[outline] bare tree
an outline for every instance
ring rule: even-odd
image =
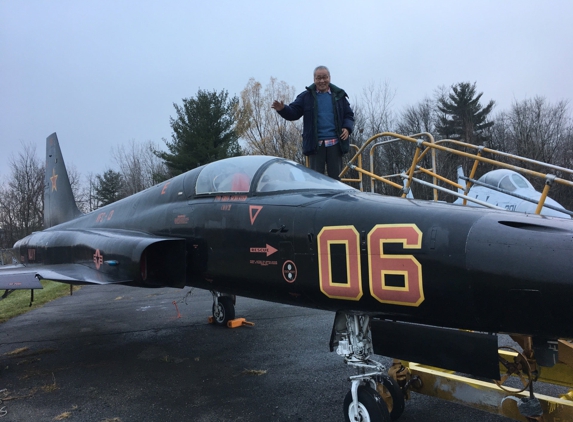
[[[299,162],[304,163],[301,147],[301,123],[286,121],[270,107],[274,99],[288,103],[295,97],[295,88],[284,82],[271,77],[268,86],[264,87],[252,77],[241,93],[238,107],[236,113],[237,129],[238,135],[246,141],[246,152],[250,154],[279,156]]]
[[[435,101],[429,98],[426,98],[414,106],[407,106],[401,114],[400,118],[397,125],[397,129],[399,133],[409,135],[425,132],[434,133],[436,129],[436,123],[437,119],[436,110],[437,110]]]
[[[355,125],[351,140],[352,143],[360,147],[370,138],[378,133],[387,132],[391,132],[395,130],[395,116],[392,110],[392,105],[395,95],[395,91],[391,89],[388,82],[381,83],[370,82],[363,90],[356,104],[352,105],[355,117]],[[396,167],[397,157],[396,144],[389,147],[376,148],[374,158],[374,172],[379,175],[386,175],[396,172]],[[397,190],[378,183],[376,191],[381,193],[390,194],[397,194]],[[362,158],[364,166],[368,166],[370,148],[367,148]],[[369,190],[370,186],[369,177],[365,181],[364,188]]]
[[[73,194],[76,204],[79,210],[83,213],[89,212],[94,210],[87,206],[89,201],[87,200],[86,195],[87,190],[85,184],[82,184],[82,177],[80,173],[75,165],[71,164],[72,165],[67,165],[67,171]]]
[[[547,102],[546,98],[538,96],[532,99],[527,99],[520,102],[514,102],[510,111],[507,115],[507,121],[509,136],[508,146],[515,154],[550,163],[556,163],[563,146],[564,136],[571,125],[571,119],[568,113],[568,101],[561,101],[553,105]]]
[[[124,182],[122,196],[128,196],[148,188],[167,178],[167,168],[161,159],[153,152],[159,148],[151,140],[143,143],[138,143],[132,139],[127,146],[121,145],[113,149],[113,159],[118,166]]]
[[[11,174],[7,180],[0,188],[0,226],[3,233],[0,246],[4,248],[10,247],[18,240],[35,231],[42,229],[43,223],[44,166],[37,157],[35,147],[31,144],[23,144],[23,150],[15,157],[10,160]]]
[[[97,200],[96,193],[97,179],[95,175],[90,172],[85,177],[85,183],[78,185],[77,190],[72,183],[72,189],[74,193],[74,197],[79,210],[83,213],[88,213],[97,209],[99,205]],[[74,176],[70,175],[70,179]]]
[[[405,107],[400,116],[396,125],[398,133],[406,135],[413,135],[421,133],[427,133],[434,134],[436,131],[436,123],[438,120],[438,109],[435,100],[427,97],[417,104]],[[394,147],[394,167],[400,172],[405,171],[410,168],[415,154],[416,144],[408,142],[399,142]],[[432,198],[432,189],[419,185],[413,186],[415,198]],[[432,165],[431,154],[427,154],[420,165],[429,169]],[[432,183],[431,178],[421,175],[416,176]],[[430,141],[426,136],[423,140]]]
[[[493,147],[509,153],[568,168],[573,168],[573,120],[570,113],[568,101],[563,100],[553,104],[549,103],[544,97],[537,97],[514,102],[509,112],[500,112],[496,118],[496,123],[492,128],[490,132]],[[567,208],[573,209],[573,200],[570,189],[556,186],[551,189],[551,196]],[[530,180],[537,189],[543,189],[544,180]],[[571,178],[566,174],[556,174],[560,177]]]
[[[365,125],[364,132],[370,136],[383,132],[394,130],[395,122],[395,117],[392,108],[392,103],[395,97],[395,90],[392,90],[388,82],[380,83],[376,83],[371,81],[363,90],[359,99],[360,109],[363,116]]]

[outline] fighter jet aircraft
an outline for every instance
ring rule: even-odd
[[[491,378],[499,378],[496,332],[531,336],[539,356],[552,353],[546,341],[573,336],[573,315],[570,307],[573,294],[573,224],[571,220],[383,196],[359,191],[286,159],[264,156],[247,156],[230,158],[199,167],[146,190],[82,216],[75,207],[56,133],[47,137],[45,200],[45,230],[31,234],[13,245],[22,266],[0,271],[0,281],[48,279],[73,284],[100,284],[115,283],[143,287],[195,287],[213,291],[213,316],[220,325],[235,317],[234,295],[336,312],[329,346],[359,371],[344,402],[345,420],[385,421],[397,418],[404,405],[395,404],[390,415],[376,388],[381,384],[389,386],[397,404],[399,391],[373,356],[373,352]]]
[[[497,169],[489,172],[485,174],[476,181],[469,191],[467,196],[506,209],[506,210],[534,214],[537,208],[537,204],[540,199],[542,194],[536,190],[530,182],[522,175],[512,170],[506,169]],[[566,218],[571,218],[571,214],[561,204],[550,198],[546,198],[544,205],[541,211],[542,215]],[[467,178],[464,175],[461,166],[458,169],[458,184],[465,186]],[[467,205],[472,206],[481,206],[477,202],[467,201]],[[463,199],[458,199],[454,202],[458,204],[462,203]],[[458,192],[463,194],[463,190]]]

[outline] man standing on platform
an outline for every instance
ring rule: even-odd
[[[325,164],[328,176],[338,180],[342,167],[342,155],[349,151],[350,142],[349,138],[354,126],[354,114],[347,99],[348,97],[345,91],[330,83],[330,72],[326,66],[318,66],[314,71],[314,82],[290,104],[286,105],[281,101],[274,101],[271,107],[287,120],[293,121],[303,117],[303,154],[309,156],[310,168],[324,174]]]

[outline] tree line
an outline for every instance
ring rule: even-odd
[[[286,82],[271,78],[265,86],[252,78],[238,96],[231,96],[226,90],[216,91],[199,90],[193,97],[183,98],[181,104],[174,103],[175,115],[170,118],[171,140],[163,139],[167,152],[151,141],[140,143],[133,140],[114,149],[111,156],[115,165],[98,174],[81,175],[72,165],[68,169],[73,191],[80,210],[88,212],[145,189],[178,174],[219,159],[240,155],[274,155],[304,163],[301,147],[302,122],[287,122],[269,107],[273,100],[292,101],[298,92]],[[432,96],[397,111],[394,105],[395,91],[386,83],[371,83],[350,99],[355,115],[355,127],[350,143],[360,146],[376,133],[395,132],[403,134],[431,133],[437,140],[446,138],[476,144],[568,168],[573,168],[573,122],[567,99],[553,104],[540,96],[513,102],[510,109],[494,113],[495,100],[484,102],[475,82],[460,82],[448,87],[438,87]],[[19,239],[42,228],[43,214],[44,167],[33,146],[26,143],[10,163],[10,173],[0,180],[0,248],[8,248]],[[375,151],[374,161],[377,174],[395,174],[406,170],[411,164],[415,145],[407,143],[394,143]],[[442,154],[438,161],[438,172],[454,179],[457,161]],[[573,209],[573,197],[561,188],[551,190],[551,196],[569,209]],[[376,191],[385,194],[399,194],[392,188],[377,185]],[[415,197],[430,197],[429,190],[421,189]],[[487,165],[479,170],[488,171]]]

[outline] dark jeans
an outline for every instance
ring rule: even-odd
[[[318,147],[317,154],[309,156],[309,167],[314,170],[324,174],[325,166],[326,164],[328,176],[336,180],[340,180],[339,175],[342,169],[342,156],[339,144],[331,146],[325,148],[324,144]]]

